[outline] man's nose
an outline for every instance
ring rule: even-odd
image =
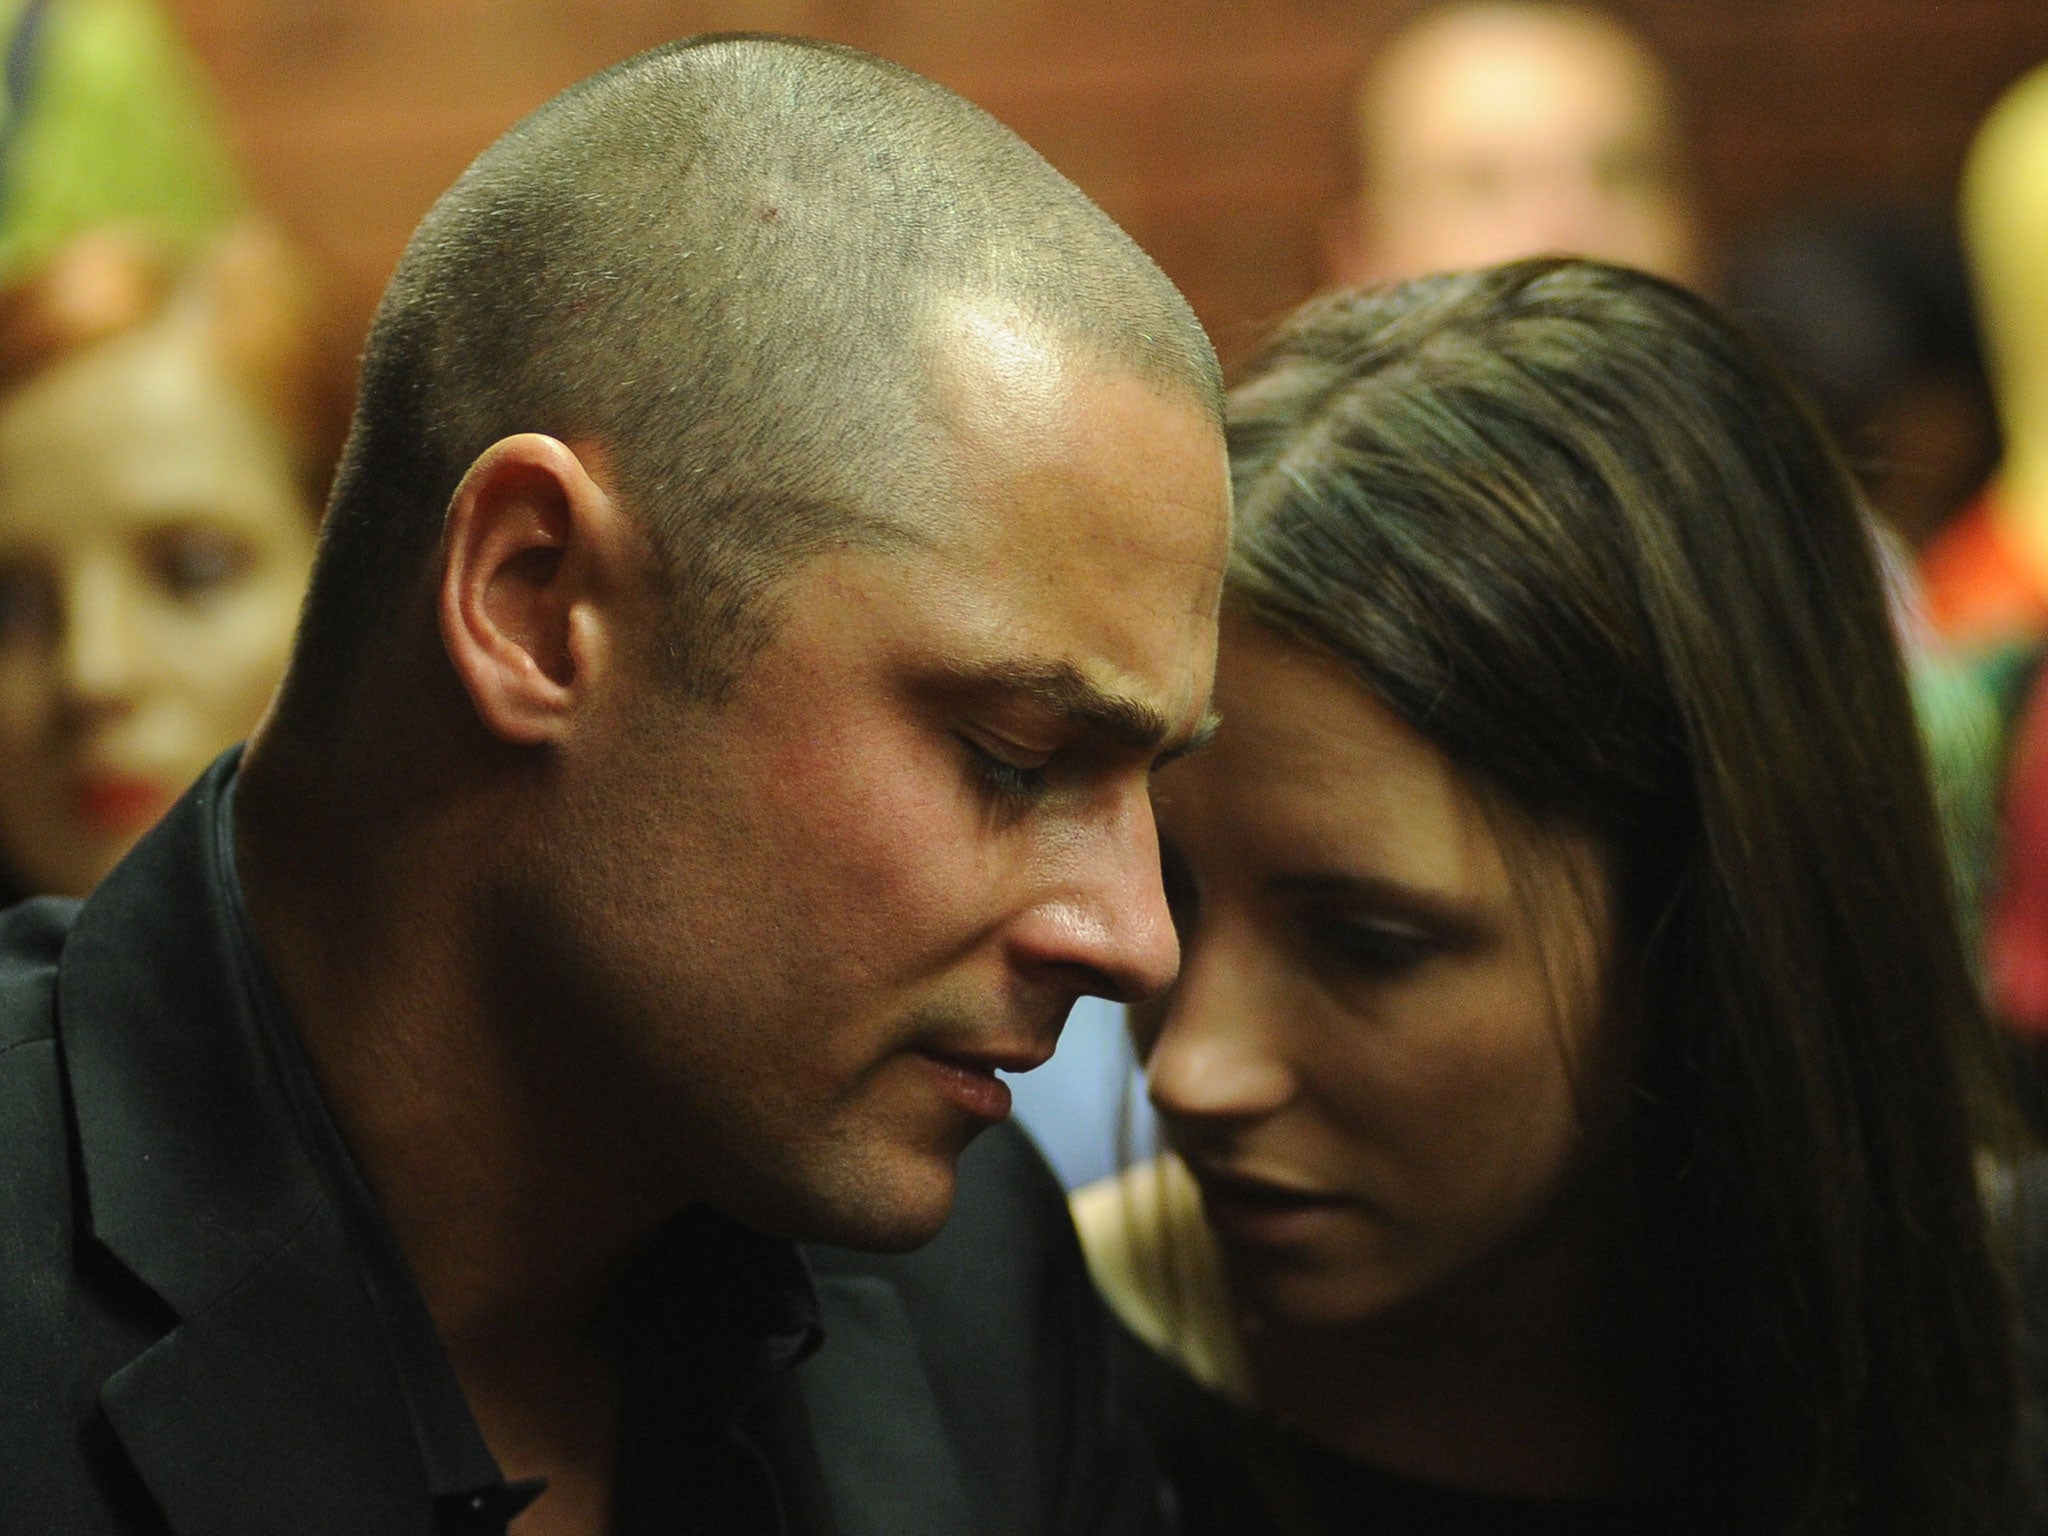
[[[1031,964],[1063,970],[1074,990],[1129,1004],[1153,996],[1171,984],[1179,967],[1179,944],[1163,888],[1157,839],[1148,796],[1142,789],[1118,806],[1114,815],[1087,836],[1084,849],[1053,892],[1027,915],[1017,937]]]

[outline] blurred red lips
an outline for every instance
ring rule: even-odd
[[[176,799],[175,790],[160,781],[140,776],[108,772],[86,772],[74,777],[69,788],[72,814],[83,827],[106,836],[133,836],[153,825]]]

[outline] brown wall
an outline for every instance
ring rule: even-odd
[[[1362,59],[1403,0],[676,0],[170,0],[217,75],[260,190],[291,230],[334,267],[345,312],[360,324],[413,222],[464,163],[518,115],[574,79],[643,46],[697,30],[751,28],[800,32],[845,41],[892,57],[951,85],[1010,123],[1118,217],[1184,287],[1228,355],[1312,286],[1322,213],[1341,187],[1345,92]],[[2048,3],[2026,0],[1638,0],[1628,7],[1666,43],[1695,97],[1704,196],[1715,228],[1736,229],[1796,200],[1857,198],[1945,204],[1972,124],[2007,82],[2048,54]]]

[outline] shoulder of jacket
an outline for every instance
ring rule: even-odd
[[[66,899],[37,898],[0,912],[0,1056],[19,1046],[53,1038],[55,1033],[54,993],[58,963],[78,902]]]

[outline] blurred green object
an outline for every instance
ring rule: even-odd
[[[145,0],[30,0],[0,0],[0,33],[14,42],[8,56],[4,162],[0,162],[0,283],[32,268],[84,231],[111,224],[140,227],[177,249],[192,249],[217,234],[247,207],[247,194],[228,145],[222,118],[199,62],[159,8]]]
[[[1981,907],[1989,883],[1995,875],[2000,833],[2000,798],[2015,720],[2044,654],[2041,642],[2030,639],[1959,653],[1913,655],[1909,673],[1963,915],[1975,948],[1981,937]]]

